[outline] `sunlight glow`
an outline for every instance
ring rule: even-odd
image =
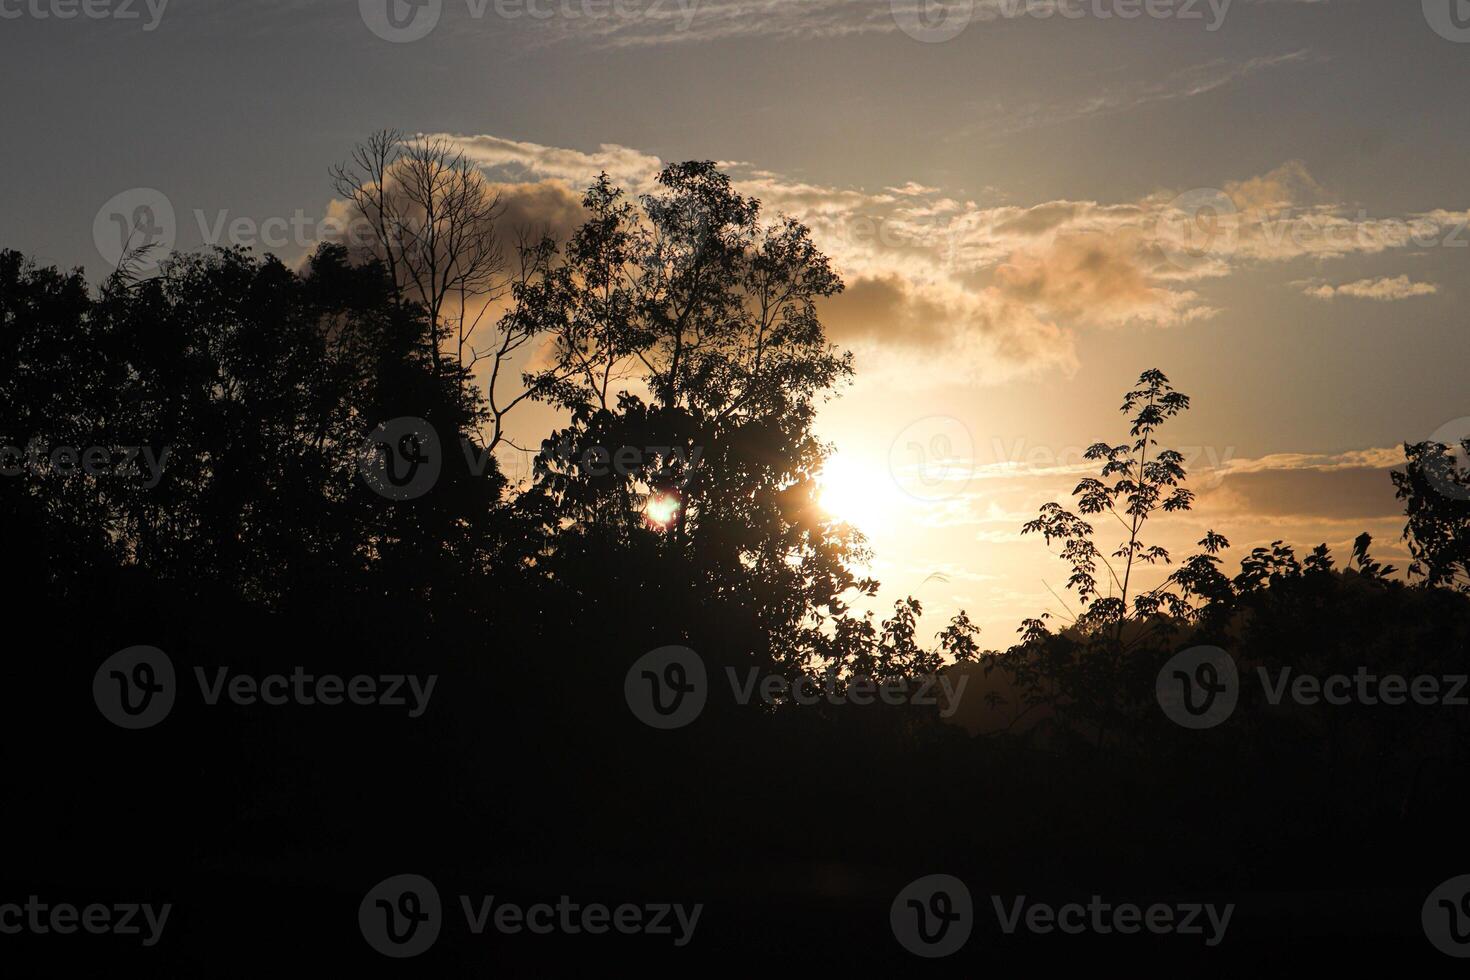
[[[857,458],[834,455],[826,461],[818,477],[820,506],[833,517],[852,525],[870,536],[885,529],[893,519],[894,509],[900,502],[890,474],[883,468],[867,464]]]
[[[649,498],[644,508],[644,516],[649,524],[660,529],[666,528],[673,523],[678,513],[680,505],[679,499],[674,494],[661,494]]]

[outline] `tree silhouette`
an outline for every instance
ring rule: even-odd
[[[1188,409],[1189,397],[1174,390],[1161,370],[1150,370],[1141,374],[1137,386],[1125,394],[1121,412],[1133,413],[1129,433],[1133,442],[1117,445],[1095,444],[1086,451],[1083,458],[1103,462],[1099,478],[1084,478],[1073,491],[1081,514],[1112,516],[1127,533],[1127,538],[1110,556],[1102,554],[1093,542],[1093,525],[1053,503],[1043,505],[1040,516],[1024,525],[1021,533],[1041,533],[1049,545],[1053,539],[1063,540],[1062,557],[1073,565],[1068,586],[1076,591],[1083,605],[1092,604],[1079,621],[1084,628],[1114,624],[1119,637],[1128,612],[1129,591],[1135,564],[1169,563],[1167,549],[1144,544],[1139,535],[1146,521],[1156,512],[1190,510],[1193,494],[1179,485],[1186,479],[1182,455],[1175,450],[1159,449],[1155,434],[1165,421]],[[1156,590],[1135,597],[1133,612],[1141,616],[1153,615],[1169,597]],[[1107,574],[1107,595],[1103,594],[1096,579],[1099,561]],[[1121,566],[1115,569],[1108,557],[1119,560]]]
[[[1403,534],[1414,560],[1409,569],[1411,575],[1424,577],[1428,585],[1452,587],[1462,592],[1470,592],[1470,472],[1457,461],[1453,448],[1437,443],[1405,444],[1406,468],[1392,474],[1397,499],[1404,499],[1408,521]],[[1465,439],[1458,449],[1470,455],[1470,439]]]
[[[159,955],[177,972],[256,954],[233,924],[276,908],[290,937],[337,965],[353,955],[314,915],[358,901],[365,863],[465,872],[528,894],[615,881],[632,895],[682,889],[710,901],[717,956],[760,933],[763,958],[809,956],[814,933],[876,960],[868,932],[902,882],[943,867],[964,878],[1081,895],[1103,880],[1136,894],[1179,894],[1183,885],[1297,897],[1303,882],[1394,898],[1441,880],[1469,798],[1470,722],[1456,704],[1271,703],[1257,672],[1446,679],[1467,673],[1466,474],[1444,445],[1411,445],[1394,483],[1406,508],[1411,580],[1373,558],[1366,533],[1340,565],[1324,544],[1302,553],[1283,540],[1250,549],[1227,571],[1228,540],[1214,530],[1154,588],[1140,584],[1140,566],[1169,563],[1150,522],[1191,506],[1182,457],[1159,443],[1162,426],[1190,406],[1160,371],[1147,371],[1123,399],[1129,438],[1087,450],[1101,472],[1076,484],[1076,514],[1050,502],[1025,529],[1060,543],[1085,614],[1054,630],[1046,616],[1025,620],[1008,650],[983,650],[965,612],[926,642],[920,603],[905,597],[885,617],[854,611],[879,585],[861,572],[870,545],[817,505],[815,479],[829,450],[811,431],[818,406],[850,377],[851,361],[827,342],[815,309],[842,284],[800,223],[769,218],[708,162],[669,166],[653,194],[633,201],[603,175],[585,195],[586,222],[565,242],[523,242],[497,331],[505,370],[522,368],[520,396],[490,397],[448,351],[443,325],[382,256],[324,244],[299,271],[238,249],[169,257],[149,280],[120,272],[92,290],[84,279],[0,250],[0,444],[24,449],[1,460],[0,513],[16,568],[11,603],[44,629],[15,634],[9,661],[19,696],[5,716],[19,840],[16,881],[45,881],[63,854],[92,881],[185,883],[198,908],[180,945]],[[147,741],[115,742],[85,692],[106,656],[141,641],[167,650],[186,685],[196,669],[437,675],[433,710],[415,721],[323,707],[234,708],[185,699]],[[629,668],[651,650],[676,644],[696,651],[711,679],[704,713],[679,733],[646,727],[623,700]],[[1235,713],[1216,728],[1187,732],[1160,711],[1158,679],[1173,656],[1200,644],[1226,649],[1242,677]],[[976,680],[954,718],[929,705],[729,698],[727,678],[807,675],[848,693],[861,681]],[[373,435],[402,420],[422,420],[417,449],[437,448],[440,476],[412,499],[393,499],[363,471]],[[503,413],[535,397],[566,414],[541,443],[531,484],[511,490],[493,460]],[[81,469],[57,447],[145,447],[160,467]],[[483,967],[484,951],[445,931],[440,961]],[[542,945],[496,947],[496,962],[546,966]],[[810,915],[810,929],[773,928],[770,908]],[[1104,554],[1090,519],[1117,525],[1120,544]],[[1384,899],[1370,914],[1413,923],[1415,913]],[[1331,934],[1367,927],[1329,917],[1313,923]],[[1392,860],[1343,861],[1379,844]]]

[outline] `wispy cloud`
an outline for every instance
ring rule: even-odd
[[[583,187],[604,171],[616,180],[639,189],[650,183],[662,165],[658,157],[615,144],[602,144],[594,153],[486,135],[433,134],[426,138],[450,140],[474,163],[501,180],[560,180]]]
[[[1198,25],[1211,33],[1221,28],[1233,0],[1203,0],[1160,5],[1158,14],[1130,5],[1124,14],[1121,0],[1100,3],[1095,0],[818,0],[621,0],[609,7],[577,9],[574,16],[545,5],[536,9],[549,12],[534,17],[519,9],[515,18],[533,24],[548,44],[575,40],[605,47],[629,47],[716,42],[760,38],[793,41],[921,31],[925,38],[951,37],[1001,21],[1030,23],[1039,31],[1082,19],[1134,19],[1144,14]],[[1322,3],[1328,0],[1244,0],[1248,3]]]
[[[1274,69],[1320,59],[1305,48],[1289,52],[1237,61],[1216,59],[1177,70],[1162,79],[1099,83],[1091,90],[1048,101],[1019,99],[1012,93],[977,107],[979,115],[965,130],[966,134],[980,133],[995,138],[1031,129],[1114,115],[1147,105],[1191,99]]]
[[[1432,283],[1411,281],[1407,274],[1394,277],[1370,278],[1339,285],[1314,281],[1300,281],[1292,284],[1301,287],[1306,295],[1322,300],[1328,300],[1344,297],[1390,302],[1437,294],[1439,288]]]

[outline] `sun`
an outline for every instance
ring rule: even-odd
[[[674,521],[678,514],[680,506],[680,502],[677,496],[669,493],[664,493],[651,497],[646,503],[644,509],[645,520],[652,526],[660,530],[668,528]]]
[[[826,460],[817,478],[820,506],[833,517],[849,524],[870,535],[886,528],[892,518],[897,495],[890,475],[882,468],[867,464],[854,457],[835,455]]]

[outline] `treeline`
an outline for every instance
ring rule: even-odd
[[[406,869],[531,894],[647,894],[712,903],[701,928],[717,954],[746,956],[753,929],[770,955],[865,959],[892,895],[918,874],[941,870],[1020,893],[1161,892],[1187,887],[1278,896],[1242,913],[1243,929],[1273,943],[1301,922],[1339,936],[1370,925],[1413,940],[1416,923],[1373,901],[1334,917],[1280,898],[1317,887],[1425,888],[1464,868],[1458,825],[1470,763],[1463,706],[1272,702],[1256,671],[1446,678],[1467,672],[1470,478],[1446,446],[1409,446],[1397,482],[1414,566],[1406,581],[1374,561],[1365,535],[1347,561],[1273,542],[1226,574],[1214,532],[1154,590],[1138,589],[1137,568],[1174,560],[1145,541],[1150,524],[1188,506],[1187,475],[1158,430],[1189,403],[1155,370],[1125,396],[1128,440],[1091,449],[1100,476],[1078,485],[1076,513],[1050,504],[1027,529],[1059,543],[1084,613],[1068,624],[1030,619],[1012,647],[985,653],[963,613],[928,642],[913,599],[880,621],[849,608],[878,585],[852,572],[867,545],[816,505],[815,478],[826,451],[810,430],[819,403],[852,369],[824,338],[814,302],[842,285],[799,223],[769,222],[709,164],[667,168],[657,193],[631,203],[604,178],[587,192],[588,221],[567,243],[525,242],[491,347],[450,354],[466,314],[431,313],[384,259],[325,244],[299,272],[238,250],[174,256],[149,280],[118,272],[95,290],[83,278],[0,252],[0,442],[0,496],[17,630],[9,661],[22,699],[6,717],[16,756],[8,786],[27,853],[17,858],[16,881],[97,881],[193,896],[178,963],[205,966],[224,947],[248,959],[235,925],[267,903],[284,910],[278,938],[333,958],[363,947],[347,914],[322,927],[319,908],[352,908],[370,883]],[[184,698],[157,729],[126,733],[102,718],[87,693],[104,658],[139,643],[168,652],[186,689],[196,670],[437,675],[432,703],[420,718],[295,705],[265,711]],[[476,350],[503,348],[551,352],[518,379],[523,394],[565,410],[568,423],[537,447],[531,485],[510,489],[489,451],[505,448],[507,400],[472,382]],[[828,675],[834,683],[970,677],[960,714],[925,703],[716,696],[724,677]],[[687,728],[659,731],[629,711],[629,666],[670,645],[696,651],[709,679],[709,703]],[[1171,659],[1196,646],[1223,649],[1238,670],[1238,704],[1220,724],[1192,729],[1173,721],[1160,700]],[[1128,530],[1118,548],[1094,545],[1093,514]],[[581,466],[587,450],[628,448],[625,465]],[[543,951],[517,946],[495,956],[538,963]],[[437,459],[437,476],[408,491],[418,467]],[[1191,661],[1184,676],[1219,683]]]

